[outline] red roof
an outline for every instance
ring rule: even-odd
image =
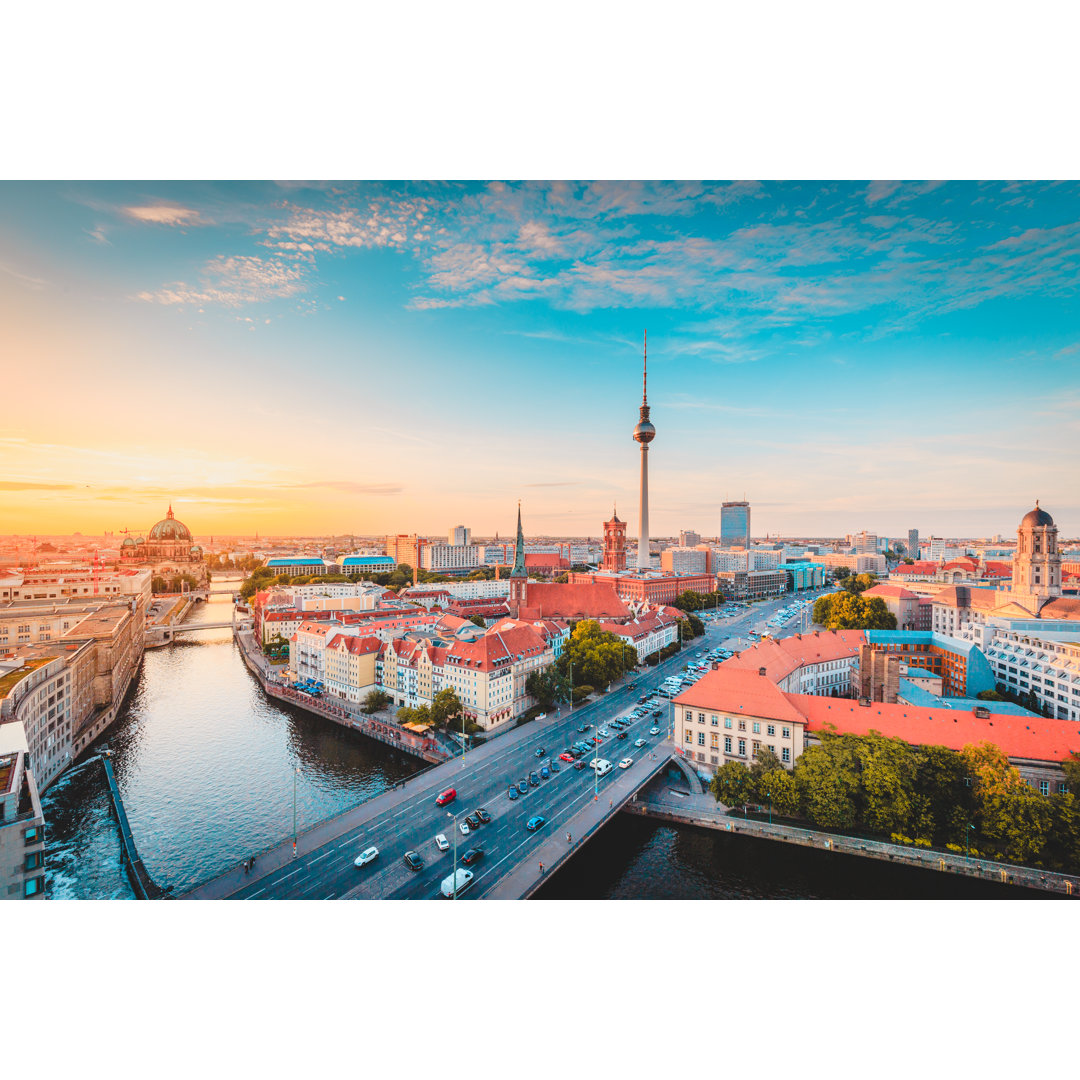
[[[936,573],[938,568],[937,564],[931,561],[917,561],[912,564],[902,564],[896,567],[893,573],[899,576],[912,575],[932,575]]]
[[[373,637],[356,637],[338,634],[329,641],[327,648],[336,648],[344,646],[351,654],[364,654],[377,653],[382,645],[380,639]]]
[[[803,715],[790,704],[786,696],[768,676],[762,676],[755,670],[732,668],[725,664],[708,672],[696,683],[673,699],[673,704],[783,721],[803,722]]]
[[[558,554],[550,553],[525,553],[524,559],[526,568],[535,568],[546,567],[562,569],[569,569],[571,565],[569,560]]]
[[[916,599],[916,594],[900,585],[880,584],[864,591],[862,595],[865,597],[877,597],[899,599]]]
[[[863,630],[816,631],[811,634],[796,635],[778,640],[774,639],[764,640],[730,658],[720,665],[721,669],[749,669],[755,671],[764,666],[772,680],[777,683],[798,668],[808,665],[844,659],[858,654],[859,648],[866,640]]]
[[[618,596],[613,585],[609,583],[579,584],[531,583],[527,584],[526,603],[522,607],[518,617],[532,621],[553,618],[583,619],[629,618],[631,613],[624,601]]]
[[[507,664],[521,656],[542,654],[547,648],[546,643],[537,631],[526,625],[519,623],[502,630],[493,629],[474,642],[457,641],[448,651],[448,659],[474,669],[491,671],[501,662]]]
[[[807,718],[807,730],[813,732],[827,731],[832,724],[839,733],[863,735],[875,730],[888,737],[900,738],[913,745],[939,745],[958,751],[966,745],[989,741],[1000,747],[1009,758],[1060,762],[1072,752],[1080,752],[1080,723],[998,713],[987,719],[976,717],[973,711],[935,708],[917,708],[904,703],[890,704],[875,702],[869,707],[860,706],[856,701],[806,695],[786,694],[787,701]]]

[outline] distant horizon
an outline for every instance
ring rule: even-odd
[[[748,497],[756,535],[823,536],[866,529],[888,536],[1010,533],[1038,496],[1066,535],[1080,534],[1075,465],[1080,444],[1080,184],[1051,182],[338,182],[18,182],[0,183],[0,315],[5,323],[7,416],[0,447],[4,525],[25,534],[148,528],[169,502],[204,535],[384,534],[401,527],[434,536],[464,518],[485,534],[511,532],[518,498],[533,535],[594,535],[614,504],[636,525],[638,456],[631,434],[640,401],[643,337],[649,331],[649,401],[658,436],[650,448],[650,521],[657,535],[719,531],[720,501]]]

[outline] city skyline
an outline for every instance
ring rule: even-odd
[[[665,436],[651,463],[651,534],[719,533],[720,501],[748,497],[756,534],[841,535],[863,528],[891,536],[1008,534],[1036,497],[1052,509],[1064,535],[1080,534],[1080,509],[1071,475],[1080,399],[1075,271],[1080,225],[1075,183],[375,184],[312,185],[64,182],[0,187],[0,303],[10,343],[4,385],[15,402],[0,448],[5,533],[139,530],[168,502],[200,532],[267,535],[439,533],[464,518],[479,536],[510,532],[513,501],[523,497],[533,535],[599,535],[610,504],[634,505],[639,459],[625,426],[637,403],[643,329],[650,329],[650,407]]]

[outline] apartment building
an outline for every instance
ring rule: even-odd
[[[45,897],[45,823],[25,732],[20,722],[0,723],[0,899],[40,899]]]

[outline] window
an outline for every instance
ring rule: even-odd
[[[703,746],[705,745],[705,732],[698,732],[698,745]]]
[[[782,727],[782,737],[786,739],[790,738],[790,728],[786,727]]]
[[[745,739],[738,739],[738,756],[745,756],[746,752],[746,743]]]
[[[24,896],[29,897],[34,896],[41,892],[43,887],[44,877],[40,875],[26,880],[24,886]]]
[[[770,736],[775,736],[775,725],[769,724],[767,727],[767,734]]]
[[[1064,782],[1060,782],[1058,788],[1059,794],[1066,794],[1068,791],[1068,785]]]
[[[790,762],[790,748],[784,746],[781,751],[781,761],[785,763]]]
[[[40,868],[43,864],[43,851],[37,851],[25,855],[24,870],[28,871]]]
[[[725,717],[724,722],[724,727],[727,729],[731,729],[733,725],[732,718],[728,717]]]
[[[745,721],[741,720],[738,723],[738,730],[743,732],[746,730],[746,726]]]
[[[1041,780],[1039,783],[1039,788],[1040,792],[1044,797],[1049,795],[1049,780]]]
[[[752,732],[755,734],[760,734],[761,726],[759,722],[752,722]]]
[[[717,716],[711,716],[711,726],[718,726],[719,722]]]
[[[693,739],[693,732],[689,730],[685,730],[685,742],[692,743]]]
[[[37,827],[33,827],[25,830],[24,837],[25,845],[29,845],[40,842],[44,839],[43,834],[43,830]]]
[[[728,736],[725,736],[724,741],[724,749],[725,753],[730,754],[732,751],[732,737]]]
[[[692,711],[686,711],[685,718],[687,722],[693,722],[693,715]]]
[[[699,712],[698,717],[698,721],[701,725],[705,723],[705,714]]]
[[[752,745],[752,756],[756,758],[760,749],[760,745],[761,745],[759,740],[753,740]]]

